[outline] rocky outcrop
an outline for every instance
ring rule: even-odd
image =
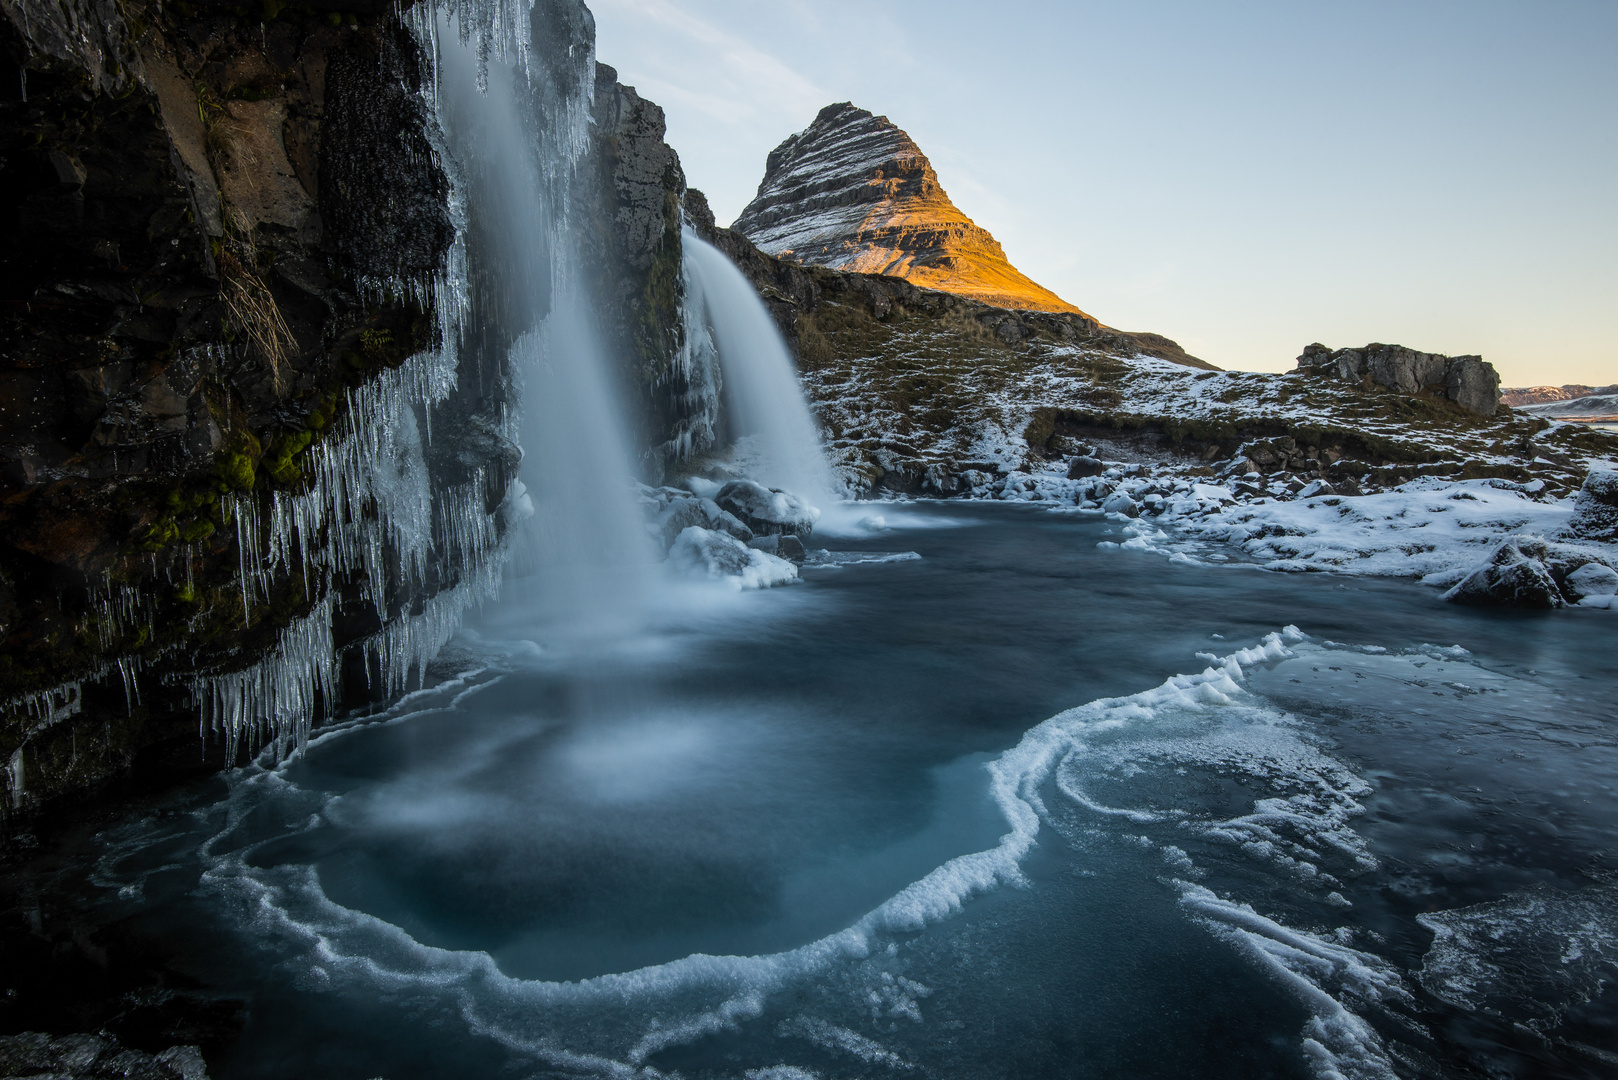
[[[497,510],[519,454],[501,432],[502,401],[475,351],[434,395],[439,437],[427,444],[420,388],[442,332],[432,290],[456,234],[422,87],[423,57],[388,5],[364,4],[348,15],[277,4],[251,7],[72,0],[45,5],[0,0],[0,183],[9,220],[0,240],[0,764],[0,820],[129,772],[218,768],[232,742],[197,750],[198,710],[286,674],[252,674],[261,660],[343,652],[462,580],[464,551],[404,556],[391,538],[376,551],[384,565],[362,568],[360,554],[329,564],[310,545],[338,545],[341,526],[378,520],[367,471],[388,463],[485,515]],[[312,673],[284,693],[328,709],[338,693],[369,696],[367,662],[344,652],[356,669],[342,690]],[[310,533],[276,554],[275,509],[296,507]],[[391,410],[386,438],[356,437],[379,410]],[[358,500],[351,516],[331,501],[339,476]],[[277,726],[285,700],[254,721]],[[373,603],[363,578],[386,593]]]
[[[1475,414],[1487,417],[1495,415],[1500,403],[1499,376],[1493,367],[1476,356],[1450,357],[1419,352],[1400,346],[1375,343],[1363,347],[1331,350],[1320,343],[1308,345],[1297,359],[1297,370],[1343,381],[1377,385],[1406,395],[1442,397]]]
[[[1078,308],[1027,278],[1010,264],[998,241],[953,205],[926,156],[906,133],[887,119],[846,102],[825,107],[806,130],[788,138],[770,153],[758,194],[731,226],[767,253],[807,265],[890,276],[1006,308],[1083,314]]]
[[[626,359],[629,398],[639,404],[640,443],[646,447],[645,470],[654,481],[689,447],[680,442],[679,433],[692,427],[691,370],[684,360],[681,204],[687,186],[677,153],[665,141],[665,117],[661,108],[619,82],[613,67],[596,65],[593,111],[598,188],[597,214],[589,224],[594,240],[589,246],[601,321],[613,353]]]
[[[126,1048],[111,1036],[84,1034],[68,1035],[54,1038],[39,1032],[27,1032],[0,1038],[0,1076],[58,1080],[208,1080],[206,1065],[198,1048],[193,1046],[176,1046],[154,1054]]]

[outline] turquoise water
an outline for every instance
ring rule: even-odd
[[[329,732],[293,763],[243,772],[80,841],[94,874],[51,886],[85,911],[139,934],[211,993],[247,1001],[246,1026],[215,1076],[372,1076],[1009,1077],[1465,1076],[1599,1076],[1618,1012],[1601,979],[1618,955],[1618,850],[1612,847],[1618,751],[1610,700],[1618,675],[1618,618],[1601,611],[1522,615],[1454,608],[1412,583],[1172,564],[1150,554],[1097,550],[1102,524],[1023,508],[936,504],[914,526],[840,546],[921,558],[807,570],[800,586],[699,600],[604,649],[525,640],[520,610],[494,610],[437,664],[439,683],[386,715]]]

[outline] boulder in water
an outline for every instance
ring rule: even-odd
[[[753,549],[728,533],[691,526],[681,531],[671,548],[669,558],[674,567],[694,576],[729,581],[739,588],[764,588],[797,580],[798,570],[792,562],[760,550]]]
[[[670,549],[680,534],[689,527],[718,530],[733,536],[744,544],[753,539],[755,532],[733,515],[721,509],[712,499],[687,497],[674,500],[659,517],[656,524],[657,534],[665,550]]]
[[[1138,517],[1140,512],[1139,504],[1124,491],[1116,491],[1107,498],[1102,504],[1102,509],[1108,513],[1117,513],[1130,518]]]
[[[801,564],[806,558],[807,553],[804,545],[798,537],[792,534],[773,534],[754,538],[748,543],[748,547]]]
[[[1545,609],[1563,607],[1565,601],[1554,577],[1543,561],[1532,556],[1542,552],[1516,538],[1501,543],[1486,563],[1472,572],[1444,595],[1445,600],[1464,604]],[[1524,553],[1523,546],[1529,546],[1529,553]]]
[[[733,515],[759,536],[786,534],[790,533],[801,540],[810,537],[820,512],[795,494],[747,480],[737,480],[726,484],[714,499],[718,506]]]
[[[1618,571],[1597,562],[1591,562],[1568,574],[1564,582],[1564,590],[1573,601],[1580,602],[1593,597],[1612,597],[1618,594]]]

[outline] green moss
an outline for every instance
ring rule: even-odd
[[[179,528],[173,518],[165,516],[152,523],[138,535],[136,542],[142,550],[153,552],[159,551],[179,538],[180,534]]]
[[[296,459],[307,449],[314,439],[314,431],[306,430],[280,435],[271,443],[260,463],[261,471],[267,474],[274,484],[281,487],[293,487],[302,482],[303,474],[300,462]]]
[[[197,543],[212,535],[216,530],[215,524],[206,518],[197,518],[189,522],[180,532],[180,538],[187,543]]]
[[[255,461],[248,453],[239,451],[227,451],[219,455],[214,467],[215,475],[232,490],[245,491],[252,489],[256,481]]]

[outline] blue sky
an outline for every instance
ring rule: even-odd
[[[1618,1],[1350,3],[1091,2],[967,4],[944,0],[588,0],[598,20],[598,57],[664,109],[690,183],[708,193],[723,224],[733,218],[757,190],[767,152],[830,102],[847,100],[892,118],[928,152],[954,202],[999,239],[1018,268],[1112,326],[1165,333],[1221,367],[1284,371],[1309,341],[1339,346],[1386,340],[1446,354],[1482,353],[1510,384],[1618,381]]]

